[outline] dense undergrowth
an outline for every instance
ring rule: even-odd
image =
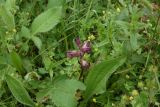
[[[3,107],[65,107],[160,107],[160,74],[159,70],[160,66],[160,0],[0,0],[0,106]]]

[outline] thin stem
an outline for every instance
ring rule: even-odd
[[[110,19],[109,23],[108,32],[109,40],[113,48],[114,48],[114,46],[112,40],[112,21]]]
[[[145,65],[145,69],[146,69],[149,59],[151,53],[151,49],[148,53]]]
[[[156,34],[158,25],[160,19],[160,15],[159,15],[157,20],[156,23],[154,31],[154,36]]]
[[[160,92],[160,83],[158,79],[157,73],[155,72],[154,71],[155,78]]]

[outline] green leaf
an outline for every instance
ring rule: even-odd
[[[50,58],[46,56],[44,57],[43,58],[43,62],[46,70],[49,70],[51,67],[52,62]]]
[[[42,95],[43,97],[50,95],[49,96],[52,100],[56,106],[61,107],[75,107],[77,106],[76,95],[75,97],[76,91],[77,89],[84,90],[85,90],[85,85],[81,82],[74,79],[67,79],[66,77],[62,76],[58,78],[54,81],[53,87],[52,85],[50,88],[46,89],[43,91],[42,91],[38,94],[38,98],[36,99],[40,99],[38,100],[42,99]],[[45,96],[43,96],[44,94]]]
[[[73,1],[71,0],[66,0],[66,3]]]
[[[10,53],[11,64],[18,70],[20,74],[25,72],[24,71],[24,70],[22,61],[20,57],[16,52],[11,52],[13,53]]]
[[[63,6],[63,5],[65,2],[65,0],[48,0],[48,3],[47,8],[58,7],[59,6]]]
[[[10,62],[9,61],[10,59],[8,54],[3,54],[5,55],[0,55],[0,70],[1,68],[0,73],[2,70],[3,69],[7,68],[7,67]],[[0,78],[2,75],[1,73],[1,75]]]
[[[137,37],[137,36],[138,35],[132,34],[130,36],[130,41],[132,49],[135,50],[138,48]]]
[[[46,11],[45,12],[40,14],[40,15],[35,18],[31,26],[31,30],[32,34],[33,35],[37,33],[44,32],[46,32],[50,30],[58,24],[61,17],[62,11],[62,7],[57,7],[55,8],[51,8]]]
[[[2,19],[5,25],[9,30],[13,30],[15,27],[14,15],[12,15],[12,14],[4,5],[0,5],[0,16]]]
[[[31,38],[34,43],[39,50],[41,50],[42,44],[42,42],[40,38],[35,36],[31,36],[33,37]]]
[[[84,90],[85,90],[85,88],[84,84],[79,81],[78,81],[74,79],[63,79],[59,81],[56,81],[56,83],[54,87],[54,90],[52,92],[51,97],[54,102],[57,106],[64,107],[76,107],[77,105],[76,96],[75,98],[76,91],[77,89]]]
[[[20,34],[21,36],[26,38],[29,39],[31,38],[30,30],[26,27],[24,26],[22,26]]]
[[[97,91],[101,84],[101,83],[104,79],[105,77],[107,81],[108,79],[116,70],[116,69],[124,63],[126,59],[125,57],[120,57],[115,59],[114,59],[101,62],[101,63],[95,66],[90,70],[88,75],[86,79],[86,87],[87,85],[85,95],[85,99],[87,102],[89,98]],[[106,82],[105,80],[104,82]]]
[[[23,86],[21,82],[15,78],[9,75],[6,75],[6,78],[7,84],[14,97],[16,98],[16,100],[25,105],[27,105],[33,107],[34,107],[34,102],[33,102],[25,88]]]
[[[119,28],[122,29],[127,36],[129,34],[128,30],[129,26],[128,28],[129,24],[129,23],[124,21],[118,20],[114,22],[118,25],[117,26],[121,27]]]
[[[98,85],[98,87],[96,88],[94,93],[99,94],[101,94],[105,92],[106,90],[106,84],[107,78],[104,78]]]
[[[65,3],[67,3],[73,0],[48,0],[48,3],[47,8],[49,8],[61,6],[65,5]]]
[[[13,11],[15,7],[16,9],[16,0],[6,0],[6,4],[5,5],[7,9],[11,11],[12,9]]]

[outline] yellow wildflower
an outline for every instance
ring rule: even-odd
[[[117,12],[120,12],[120,8],[117,8]]]
[[[11,30],[15,33],[17,32],[16,29]]]
[[[92,100],[95,104],[97,102],[96,98],[93,98]]]
[[[137,96],[139,94],[137,90],[133,90],[132,92],[132,96]]]

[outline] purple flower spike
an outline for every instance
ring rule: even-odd
[[[80,49],[81,46],[81,42],[79,37],[78,36],[75,40],[76,44]]]
[[[82,59],[80,61],[81,68],[84,69],[88,69],[90,67],[90,63],[89,63],[86,61]]]
[[[81,49],[82,52],[86,53],[90,53],[91,51],[91,46],[89,41],[85,41],[82,46]]]
[[[75,50],[71,51],[68,51],[67,53],[67,57],[72,58],[74,57],[78,57],[82,56],[83,53],[80,51]]]
[[[83,57],[85,53],[88,53],[88,55],[91,51],[91,45],[89,41],[84,41],[82,45],[80,38],[78,36],[75,40],[75,42],[77,46],[79,49],[80,50],[75,50],[69,51],[67,52],[67,56],[68,58],[79,57],[79,63],[81,67],[81,69],[86,70],[90,67],[90,63],[84,60]]]

